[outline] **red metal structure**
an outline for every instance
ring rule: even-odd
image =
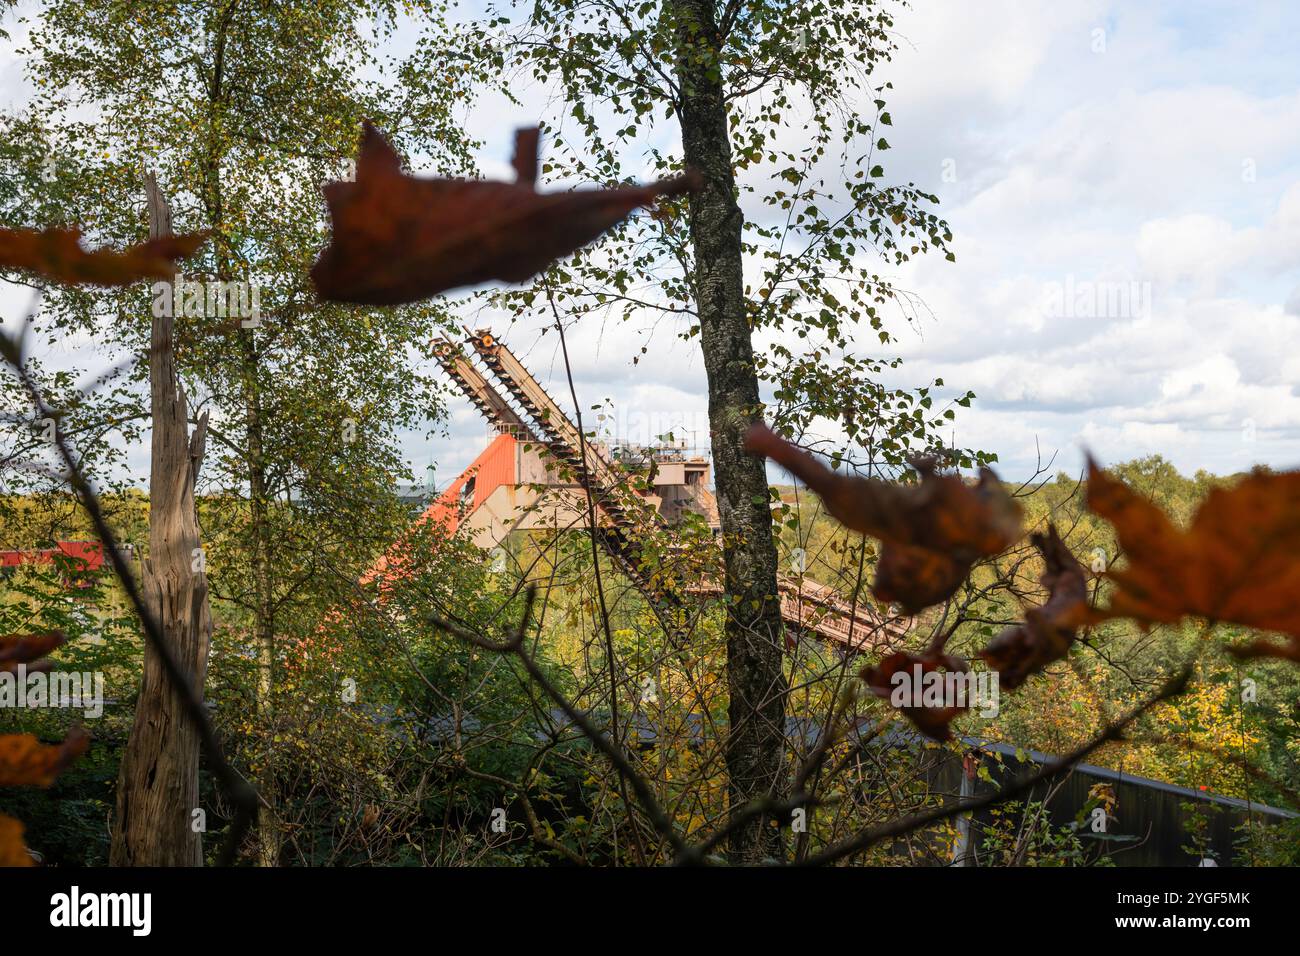
[[[432,503],[421,517],[421,521],[433,521],[445,525],[449,534],[456,533],[463,511],[472,512],[484,504],[499,487],[518,483],[515,465],[517,440],[511,435],[503,433],[497,435],[489,445],[459,477]]]
[[[25,565],[65,564],[68,570],[64,583],[74,587],[89,587],[90,583],[82,576],[101,570],[105,561],[101,543],[92,541],[59,541],[54,548],[0,551],[0,568],[13,568]]]
[[[96,571],[102,567],[104,560],[102,548],[99,542],[87,541],[59,541],[54,548],[25,550],[12,550],[0,551],[0,567],[14,567],[26,564],[46,564],[55,563],[56,554],[70,560],[75,570],[82,571]]]

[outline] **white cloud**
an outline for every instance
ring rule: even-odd
[[[954,232],[955,265],[933,257],[897,270],[896,282],[926,304],[913,326],[896,315],[897,346],[882,348],[867,335],[865,353],[906,358],[893,384],[921,384],[939,375],[953,391],[977,390],[976,407],[959,413],[956,441],[998,452],[1008,477],[1026,477],[1039,458],[1059,451],[1058,467],[1077,469],[1085,445],[1107,462],[1161,451],[1183,469],[1237,470],[1259,461],[1282,467],[1300,465],[1300,317],[1300,93],[1295,92],[1288,43],[1299,17],[1285,6],[1200,9],[1168,0],[1139,3],[930,0],[900,13],[896,29],[904,48],[875,77],[890,81],[891,149],[880,157],[890,181],[909,181],[938,194]],[[584,410],[608,398],[614,402],[614,426],[643,431],[674,416],[697,422],[707,406],[698,343],[678,340],[678,324],[587,320],[568,337],[575,382]],[[1146,283],[1144,307],[1094,315],[1058,314],[1044,307],[1044,289],[1068,283]],[[467,404],[453,400],[452,437],[427,444],[411,436],[406,445],[419,473],[433,456],[445,482],[482,447],[483,426]],[[536,120],[546,105],[530,91],[522,108],[497,98],[473,112],[471,133],[485,142],[482,158],[500,168],[512,126]],[[566,408],[571,404],[555,335],[501,323],[496,328]],[[944,160],[955,162],[956,182],[943,181]],[[1093,52],[1096,29],[1105,30],[1105,52]],[[0,57],[0,76],[9,77],[15,63]]]

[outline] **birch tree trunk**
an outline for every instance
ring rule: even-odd
[[[713,463],[722,528],[728,613],[726,624],[729,729],[726,752],[730,806],[734,811],[752,799],[784,793],[785,701],[787,682],[783,668],[783,629],[776,583],[777,562],[764,462],[742,451],[743,434],[760,416],[759,387],[744,292],[742,248],[743,215],[737,203],[714,0],[665,0],[665,11],[677,25],[680,116],[685,162],[703,175],[703,187],[689,198],[689,223],[695,263],[693,280],[707,377]],[[783,856],[782,831],[771,818],[757,817],[735,831],[728,848],[735,863],[754,863]]]

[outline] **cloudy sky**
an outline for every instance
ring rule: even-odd
[[[913,327],[895,323],[904,370],[900,383],[922,384],[935,377],[977,393],[976,404],[959,416],[956,443],[998,452],[1004,477],[1027,477],[1040,452],[1064,470],[1077,470],[1085,447],[1109,463],[1159,451],[1184,471],[1232,472],[1261,462],[1282,468],[1300,465],[1300,84],[1292,40],[1300,33],[1300,6],[1286,3],[921,0],[897,17],[902,50],[878,78],[893,81],[887,176],[935,192],[954,233],[957,261],[922,260],[893,275],[899,286],[921,296],[929,312]],[[638,437],[674,426],[704,441],[704,373],[697,346],[635,325],[585,329],[570,342],[579,397],[586,406],[609,398],[618,411],[614,430]],[[483,445],[485,426],[467,402],[457,401],[446,437],[408,436],[407,451],[419,473],[436,460],[439,485],[453,477]],[[508,154],[508,129],[536,121],[540,100],[519,107],[485,100],[469,119],[484,146],[484,172],[499,173]],[[509,341],[537,374],[567,396],[554,339],[517,329]],[[5,51],[0,59],[6,106],[20,96],[16,61]],[[0,295],[6,317],[27,300]],[[644,343],[651,353],[634,367],[630,356]]]
[[[1298,9],[1284,3],[921,3],[899,25],[911,44],[896,63],[894,166],[936,191],[954,228],[958,263],[922,262],[907,280],[933,309],[934,319],[918,336],[904,336],[901,351],[912,371],[976,390],[978,406],[962,420],[964,443],[998,450],[1010,473],[1031,465],[1036,442],[1074,467],[1084,446],[1110,462],[1159,450],[1184,470],[1232,471],[1259,462],[1288,467],[1300,463],[1300,269],[1300,71],[1285,39],[1296,35]],[[955,165],[956,182],[944,182],[944,161]],[[1071,290],[1065,309],[1052,293]]]

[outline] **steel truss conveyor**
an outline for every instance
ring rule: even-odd
[[[596,444],[586,440],[576,425],[512,352],[489,332],[481,330],[470,339],[480,358],[528,417],[526,421],[486,379],[453,342],[442,340],[434,351],[443,368],[492,424],[517,432],[518,436],[543,446],[572,472],[574,480],[587,491],[608,523],[598,523],[597,536],[602,547],[650,603],[662,622],[672,621],[683,604],[681,593],[653,581],[643,566],[636,542],[640,530],[648,524],[662,524],[661,514],[628,488],[627,478]],[[833,590],[812,581],[782,576],[778,579],[782,616],[788,625],[855,652],[904,635],[907,628],[868,617],[866,607],[856,607],[842,600]],[[695,593],[720,593],[720,586],[706,582],[689,590]]]

